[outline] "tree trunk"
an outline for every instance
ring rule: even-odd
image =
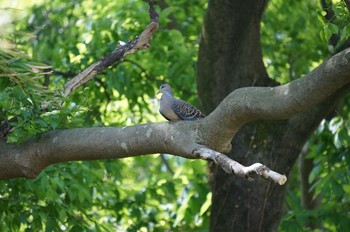
[[[205,113],[211,112],[229,93],[238,88],[255,85],[262,86],[270,86],[275,85],[274,81],[269,79],[262,61],[262,53],[260,41],[260,23],[267,1],[209,0],[208,9],[202,34],[198,62],[198,69],[197,80],[199,96]],[[283,203],[285,186],[280,186],[257,178],[251,182],[226,174],[219,168],[211,168],[213,198],[212,202],[210,231],[277,231],[280,220],[283,213]],[[331,97],[323,103],[284,121],[274,121],[254,122],[243,126],[232,141],[232,150],[229,156],[242,164],[247,165],[257,162],[265,164],[278,172],[288,175],[291,170],[311,132],[315,129],[324,116],[328,114],[334,107],[342,93]]]

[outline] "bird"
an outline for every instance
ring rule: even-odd
[[[190,120],[197,120],[206,117],[206,115],[204,114],[196,108],[189,103],[180,99],[175,98],[173,95],[171,86],[168,84],[162,84],[157,94],[162,93],[162,95],[160,101],[160,106],[159,111],[162,116],[169,121]]]

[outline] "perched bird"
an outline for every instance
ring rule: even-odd
[[[171,87],[169,84],[162,84],[157,94],[162,93],[162,96],[160,100],[160,107],[159,111],[161,115],[169,121],[186,120],[197,120],[205,117],[205,115],[200,111],[193,106],[191,104],[184,101],[183,100],[174,98]]]

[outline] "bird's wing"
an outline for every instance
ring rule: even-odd
[[[172,108],[177,115],[183,120],[197,120],[205,117],[205,115],[200,111],[189,103],[184,101],[180,99],[174,99],[174,101],[172,107]]]

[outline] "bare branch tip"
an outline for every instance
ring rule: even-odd
[[[284,185],[287,181],[287,177],[269,169],[269,168],[264,165],[260,163],[256,163],[249,166],[244,166],[241,164],[223,154],[208,148],[204,147],[196,147],[192,152],[197,158],[201,159],[214,161],[218,165],[227,173],[236,175],[246,179],[249,181],[255,180],[251,176],[251,174],[256,174],[267,179],[271,180],[280,185]]]
[[[282,175],[277,183],[280,185],[284,185],[287,181],[287,177],[284,175]]]

